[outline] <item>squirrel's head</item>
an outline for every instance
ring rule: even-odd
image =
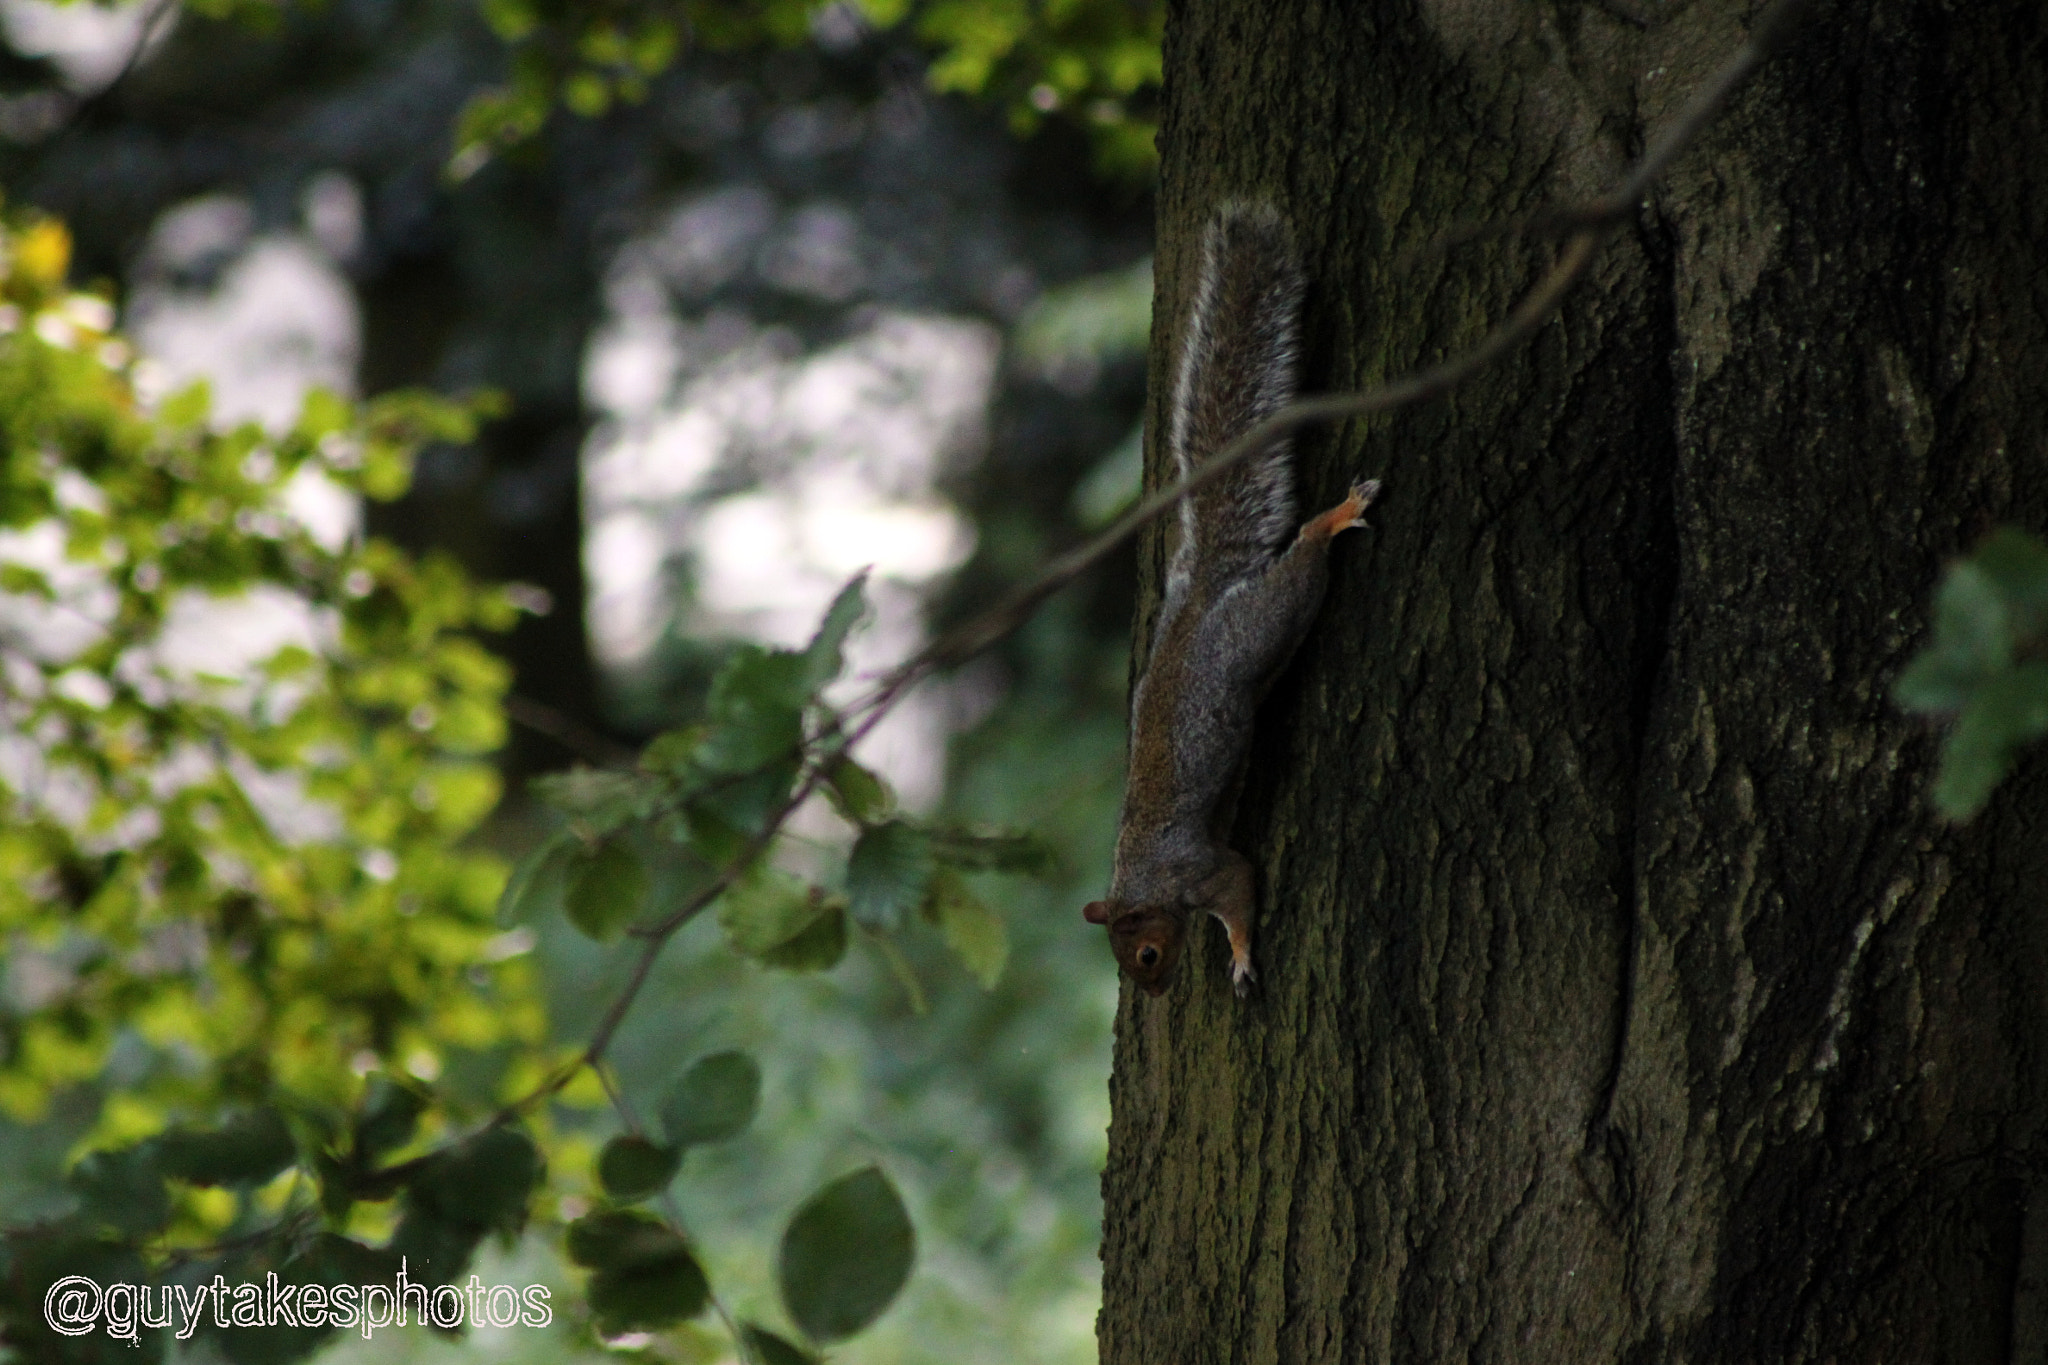
[[[1089,922],[1107,926],[1113,953],[1122,971],[1150,995],[1163,993],[1170,981],[1179,957],[1184,933],[1185,917],[1159,905],[1129,905],[1118,902],[1098,901],[1085,906],[1084,916]]]

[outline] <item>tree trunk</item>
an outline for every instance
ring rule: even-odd
[[[2036,1175],[2044,1107],[2044,761],[2034,758],[1971,826],[1941,825],[1926,800],[1935,745],[1886,695],[1921,635],[1937,570],[1998,520],[2048,527],[2048,65],[2039,3],[1825,2],[1669,177],[1532,345],[1443,402],[1297,441],[1305,507],[1329,504],[1354,473],[1386,480],[1374,528],[1340,540],[1321,621],[1264,710],[1234,839],[1260,869],[1259,994],[1232,999],[1220,933],[1204,928],[1166,996],[1124,995],[1114,1063],[1100,1338],[1104,1362],[1996,1362],[2048,1360],[2048,1192]],[[1401,259],[1444,233],[1602,190],[1746,33],[1748,3],[1190,0],[1168,25],[1152,433],[1157,433],[1203,220],[1223,197],[1270,197],[1296,224],[1309,276],[1307,387],[1362,387],[1464,349],[1516,301],[1553,249],[1518,237]],[[1157,601],[1164,539],[1144,555],[1146,614]]]

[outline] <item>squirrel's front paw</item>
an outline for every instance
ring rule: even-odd
[[[1380,491],[1381,483],[1376,479],[1368,479],[1350,486],[1345,507],[1350,514],[1350,520],[1345,523],[1343,529],[1361,528],[1366,526],[1363,513],[1373,502]]]
[[[1239,999],[1249,996],[1256,975],[1248,960],[1234,960],[1232,966],[1231,976],[1234,992]]]

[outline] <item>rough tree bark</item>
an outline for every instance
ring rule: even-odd
[[[2048,920],[2039,757],[1967,828],[1939,824],[1925,799],[1934,745],[1885,695],[1921,634],[1937,568],[2001,519],[2048,528],[2048,59],[2036,0],[1826,2],[1669,178],[1533,345],[1445,402],[1298,443],[1306,506],[1329,504],[1354,472],[1386,479],[1376,530],[1340,541],[1322,621],[1264,712],[1236,838],[1261,870],[1260,994],[1232,1000],[1220,935],[1206,928],[1167,996],[1125,995],[1115,1056],[1100,1340],[1106,1365],[1362,1361],[2039,1362],[2048,1356],[2048,1188],[2040,1183]],[[1308,387],[1357,388],[1470,345],[1534,277],[1547,249],[1507,240],[1405,264],[1397,258],[1452,228],[1599,191],[1746,31],[1745,1],[1190,0],[1173,11],[1167,36],[1154,434],[1204,217],[1226,195],[1268,195],[1296,222],[1310,275]],[[1165,545],[1145,555],[1149,613]]]

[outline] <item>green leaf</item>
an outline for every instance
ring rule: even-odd
[[[933,855],[940,862],[968,870],[984,870],[1039,875],[1049,871],[1056,861],[1051,849],[1033,835],[1008,833],[980,834],[954,829],[941,831],[932,836]]]
[[[906,1282],[915,1254],[915,1233],[895,1188],[879,1169],[870,1165],[826,1186],[798,1209],[782,1239],[778,1261],[778,1276],[784,1303],[791,1317],[810,1338],[823,1344],[841,1340],[862,1330],[883,1312]]]
[[[630,1202],[656,1193],[667,1185],[678,1169],[681,1153],[676,1147],[659,1145],[638,1136],[622,1135],[610,1140],[601,1151],[598,1163],[599,1180],[606,1193],[614,1199]]]
[[[886,818],[894,808],[894,795],[882,778],[852,759],[843,757],[826,774],[827,790],[840,814],[853,823],[867,825]]]
[[[623,1268],[665,1260],[688,1249],[678,1234],[651,1215],[637,1210],[613,1209],[589,1213],[571,1223],[566,1231],[565,1250],[573,1263],[591,1269]]]
[[[669,1259],[637,1265],[627,1269],[603,1270],[593,1274],[588,1286],[589,1301],[599,1332],[606,1336],[617,1336],[630,1332],[660,1330],[696,1316],[704,1310],[709,1298],[709,1286],[701,1269],[686,1249]]]
[[[750,1124],[758,1107],[760,1076],[758,1065],[745,1053],[732,1051],[710,1055],[698,1061],[671,1085],[661,1105],[662,1127],[671,1145],[678,1148],[724,1140],[737,1134]]]
[[[1995,530],[1979,545],[1970,560],[1995,587],[2005,604],[2016,641],[2022,644],[2038,638],[2048,624],[2048,549],[2038,539],[2017,528],[2008,526]]]
[[[568,872],[579,845],[573,835],[562,831],[529,851],[511,871],[499,900],[498,921],[503,924],[536,923],[547,918],[561,902],[565,892]]]
[[[762,1365],[818,1365],[818,1358],[776,1334],[751,1322],[744,1322],[741,1331],[746,1343],[752,1354]]]
[[[296,1154],[292,1137],[281,1116],[269,1108],[243,1114],[216,1131],[172,1130],[157,1139],[158,1164],[165,1174],[205,1186],[261,1184],[292,1164]]]
[[[924,897],[934,869],[929,837],[921,830],[899,819],[865,829],[849,857],[846,877],[849,906],[856,921],[876,930],[892,931],[898,928],[905,913],[916,908]]]
[[[848,945],[847,917],[838,904],[832,904],[809,927],[783,943],[758,954],[757,959],[765,966],[793,972],[824,971],[836,966],[843,957]]]
[[[445,1222],[469,1229],[513,1230],[524,1224],[529,1196],[544,1173],[544,1162],[532,1139],[520,1129],[501,1125],[483,1130],[437,1156],[410,1184],[407,1198],[412,1205]]]
[[[417,1121],[429,1104],[429,1098],[413,1084],[384,1074],[372,1076],[366,1087],[362,1110],[354,1129],[353,1150],[359,1163],[367,1163],[388,1152],[396,1150],[410,1141],[417,1127]]]
[[[89,1152],[67,1173],[67,1182],[77,1193],[86,1212],[120,1231],[135,1236],[161,1229],[170,1218],[171,1207],[154,1144],[145,1143],[127,1148]]]
[[[843,646],[848,635],[865,617],[867,609],[864,591],[867,571],[863,570],[847,583],[835,597],[803,654],[805,691],[814,693],[838,676],[843,666]]]
[[[717,901],[717,916],[733,950],[749,956],[760,956],[792,942],[837,906],[824,893],[787,874],[764,866],[755,866],[735,882]]]
[[[946,942],[985,989],[993,989],[1002,974],[1009,949],[1007,931],[1002,918],[975,898],[962,880],[948,870],[935,877],[928,907]]]
[[[648,813],[660,796],[655,786],[640,773],[578,767],[568,772],[535,778],[529,786],[536,798],[566,815],[591,835],[603,836]]]
[[[622,839],[608,839],[593,849],[579,849],[573,854],[568,867],[565,907],[569,920],[586,935],[599,941],[608,941],[641,915],[649,887],[648,872],[638,856]]]
[[[711,772],[738,774],[796,754],[802,741],[802,709],[808,696],[805,655],[744,644],[736,650],[713,680],[709,701],[706,731],[695,756],[696,763]]]
[[[701,1313],[708,1299],[708,1284],[680,1235],[651,1216],[633,1210],[607,1210],[584,1216],[568,1227],[566,1249],[573,1262],[594,1269],[588,1295],[601,1332],[607,1335],[666,1327]]]
[[[1951,819],[1966,820],[1981,809],[1998,783],[2010,772],[2021,746],[2048,735],[2048,664],[2035,662],[2016,666],[1980,687],[1960,716],[1944,748],[1933,794],[1938,808]]]

